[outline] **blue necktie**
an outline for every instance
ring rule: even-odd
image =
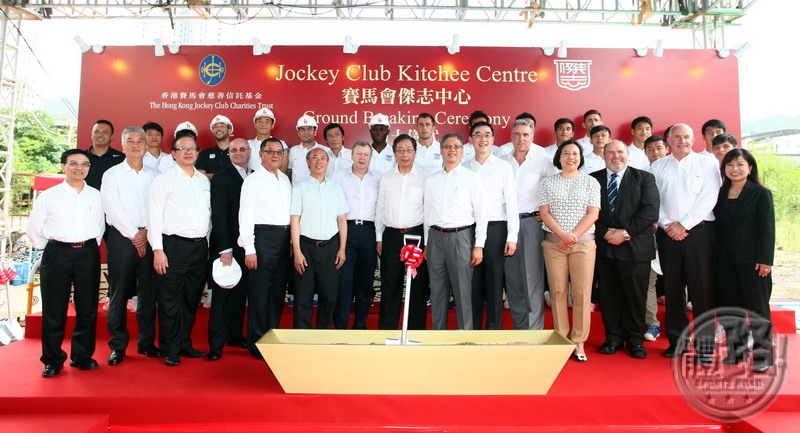
[[[618,175],[612,172],[610,181],[608,187],[608,196],[610,208],[612,214],[615,210],[615,203],[617,196],[618,192],[617,179]]]

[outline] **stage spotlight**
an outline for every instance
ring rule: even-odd
[[[557,57],[562,59],[567,57],[568,53],[567,45],[567,41],[563,39],[560,43],[557,53]]]
[[[100,54],[104,52],[104,46],[102,45],[93,45],[92,47],[92,51],[97,54]]]
[[[454,33],[453,38],[451,44],[447,47],[448,53],[452,55],[456,54],[456,53],[460,52],[460,35]]]
[[[154,53],[156,57],[161,57],[165,56],[165,51],[161,39],[157,38],[155,39],[154,40]]]
[[[346,36],[345,37],[345,42],[343,46],[343,53],[346,54],[356,54],[358,50],[359,46],[352,41],[352,37],[348,35]]]
[[[80,36],[76,35],[73,39],[79,47],[82,53],[86,53],[87,52],[92,48],[82,40]]]
[[[180,45],[178,44],[169,44],[168,47],[169,52],[174,55],[178,54],[180,51]]]
[[[553,55],[555,50],[555,47],[551,46],[547,47],[541,47],[542,51],[545,56],[549,57]]]
[[[253,56],[259,56],[265,54],[269,54],[271,50],[271,45],[266,45],[261,43],[259,38],[255,38],[252,40],[253,46]]]
[[[745,55],[745,54],[751,47],[751,46],[748,41],[741,46],[733,51],[733,55],[737,58],[740,58]]]

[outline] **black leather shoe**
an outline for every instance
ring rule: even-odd
[[[698,365],[705,366],[712,366],[714,362],[713,363],[713,358],[711,354],[699,354],[695,356],[695,361]]]
[[[671,345],[661,354],[665,357],[670,358],[675,358],[679,357],[684,353],[686,349],[682,347],[680,347],[676,345]]]
[[[123,362],[125,355],[125,351],[116,349],[111,351],[111,353],[108,359],[108,364],[111,366],[117,365]]]
[[[203,352],[194,348],[190,348],[188,349],[181,349],[179,353],[179,354],[188,358],[198,358],[202,357],[206,355],[205,352]]]
[[[79,361],[70,361],[70,367],[78,368],[85,371],[91,370],[95,369],[99,367],[99,365],[97,361],[91,358],[87,358]]]
[[[611,341],[605,341],[600,347],[598,351],[599,353],[607,355],[613,355],[622,348],[622,343]]]
[[[764,359],[754,359],[752,369],[753,372],[758,373],[766,373],[771,365],[771,362],[768,361]]]
[[[181,365],[180,364],[180,360],[179,356],[165,356],[164,361],[165,365],[172,367]]]
[[[628,344],[628,349],[631,357],[638,359],[645,359],[647,356],[647,352],[642,344]]]
[[[209,353],[208,354],[208,359],[212,361],[217,360],[219,360],[222,356],[222,349],[217,348],[215,349],[210,349]]]
[[[145,355],[148,357],[154,358],[156,357],[160,357],[161,355],[160,351],[158,347],[153,346],[143,347],[141,346],[137,348],[137,353],[140,354]]]
[[[42,377],[47,378],[51,378],[56,376],[60,374],[61,370],[62,370],[63,364],[59,363],[53,363],[49,364],[46,364],[42,372]]]
[[[246,348],[247,348],[247,343],[245,339],[232,339],[227,342],[227,346],[231,347]]]

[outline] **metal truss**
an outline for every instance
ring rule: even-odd
[[[17,68],[18,62],[18,51],[20,35],[21,15],[13,13],[9,14],[6,8],[1,8],[0,27],[3,37],[3,42],[0,46],[0,212],[3,212],[0,216],[0,257],[6,258],[6,248],[9,244],[11,229],[10,210],[12,194],[11,185],[13,167],[14,127],[18,97]]]

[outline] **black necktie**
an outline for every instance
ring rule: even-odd
[[[615,203],[617,196],[618,191],[617,180],[618,175],[615,173],[611,173],[611,179],[608,186],[608,196],[610,208],[612,214],[615,210]]]

